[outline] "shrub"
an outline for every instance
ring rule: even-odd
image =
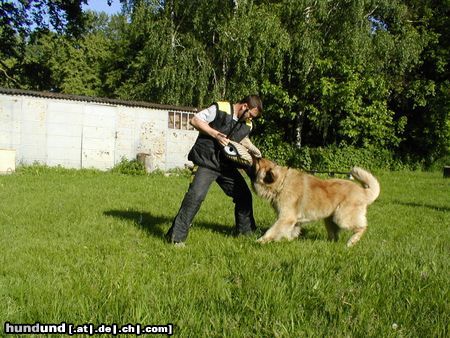
[[[136,176],[142,175],[146,175],[147,174],[143,163],[138,161],[134,159],[133,160],[129,160],[123,157],[120,162],[115,165],[109,172]]]
[[[326,147],[316,147],[316,148],[305,146],[299,149],[288,143],[281,141],[279,136],[275,135],[270,135],[266,138],[260,138],[255,140],[255,144],[261,149],[263,156],[272,160],[282,165],[309,170],[338,171],[344,171],[348,170],[354,166],[359,166],[371,170],[379,169],[390,170],[414,170],[423,169],[424,166],[422,162],[403,160],[397,157],[393,151],[386,149],[382,149],[371,146],[360,148],[345,145],[339,146],[334,145]]]
[[[295,154],[295,147],[287,143],[282,141],[280,135],[276,134],[269,134],[263,137],[258,137],[254,139],[254,143],[262,152],[263,156],[276,162],[280,165],[288,165],[289,161]]]
[[[97,169],[92,169],[94,168],[89,169],[83,168],[84,169],[70,168],[66,168],[60,165],[54,166],[49,166],[36,161],[32,164],[26,164],[20,163],[16,168],[16,174],[24,174],[28,175],[37,176],[45,175],[53,173],[65,174],[78,175],[80,174],[85,175],[87,174],[96,175],[102,172]]]
[[[444,166],[450,166],[450,155],[448,155],[438,159],[431,164],[428,168],[431,171],[440,171],[442,170]]]
[[[411,166],[405,164],[400,160],[396,158],[394,153],[386,149],[379,149],[374,147],[358,148],[351,146],[331,146],[324,148],[320,147],[316,148],[300,149],[294,156],[291,161],[291,166],[296,167],[319,170],[343,171],[348,170],[355,166],[359,166],[369,170],[380,169],[392,170],[411,169]],[[311,164],[309,168],[304,166],[307,163]]]

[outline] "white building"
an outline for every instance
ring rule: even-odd
[[[189,120],[196,111],[194,108],[180,107],[156,104],[50,93],[8,89],[0,89],[0,151],[15,151],[15,164],[32,164],[37,162],[51,166],[59,165],[69,168],[94,168],[104,170],[110,169],[123,158],[130,160],[135,159],[138,153],[147,153],[151,168],[164,170],[184,166],[187,162],[187,155],[198,134],[189,124]]]

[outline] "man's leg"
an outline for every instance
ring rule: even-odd
[[[228,196],[232,197],[235,204],[235,214],[236,230],[238,234],[248,234],[253,232],[256,228],[253,212],[252,199],[252,194],[245,180],[236,168],[233,168],[219,176],[216,181],[222,189]]]
[[[169,230],[166,235],[167,239],[171,242],[184,242],[188,235],[189,228],[204,199],[205,199],[207,193],[212,182],[215,181],[219,173],[215,171],[201,167],[199,167],[195,173],[192,181],[186,194],[185,195],[180,208]]]

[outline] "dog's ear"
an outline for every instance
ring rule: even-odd
[[[275,172],[273,171],[275,170],[269,169],[266,173],[263,180],[265,184],[271,184],[275,182],[276,178],[277,178]]]

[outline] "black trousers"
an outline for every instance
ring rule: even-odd
[[[228,196],[232,197],[235,205],[235,214],[236,230],[238,234],[248,234],[255,230],[255,221],[253,216],[252,195],[250,190],[246,182],[238,170],[234,167],[228,168],[222,172],[216,171],[203,167],[198,168],[186,194],[185,195],[180,208],[166,236],[170,242],[182,242],[186,240],[188,232],[193,220],[206,196],[209,189],[213,181],[217,182],[221,188]]]

